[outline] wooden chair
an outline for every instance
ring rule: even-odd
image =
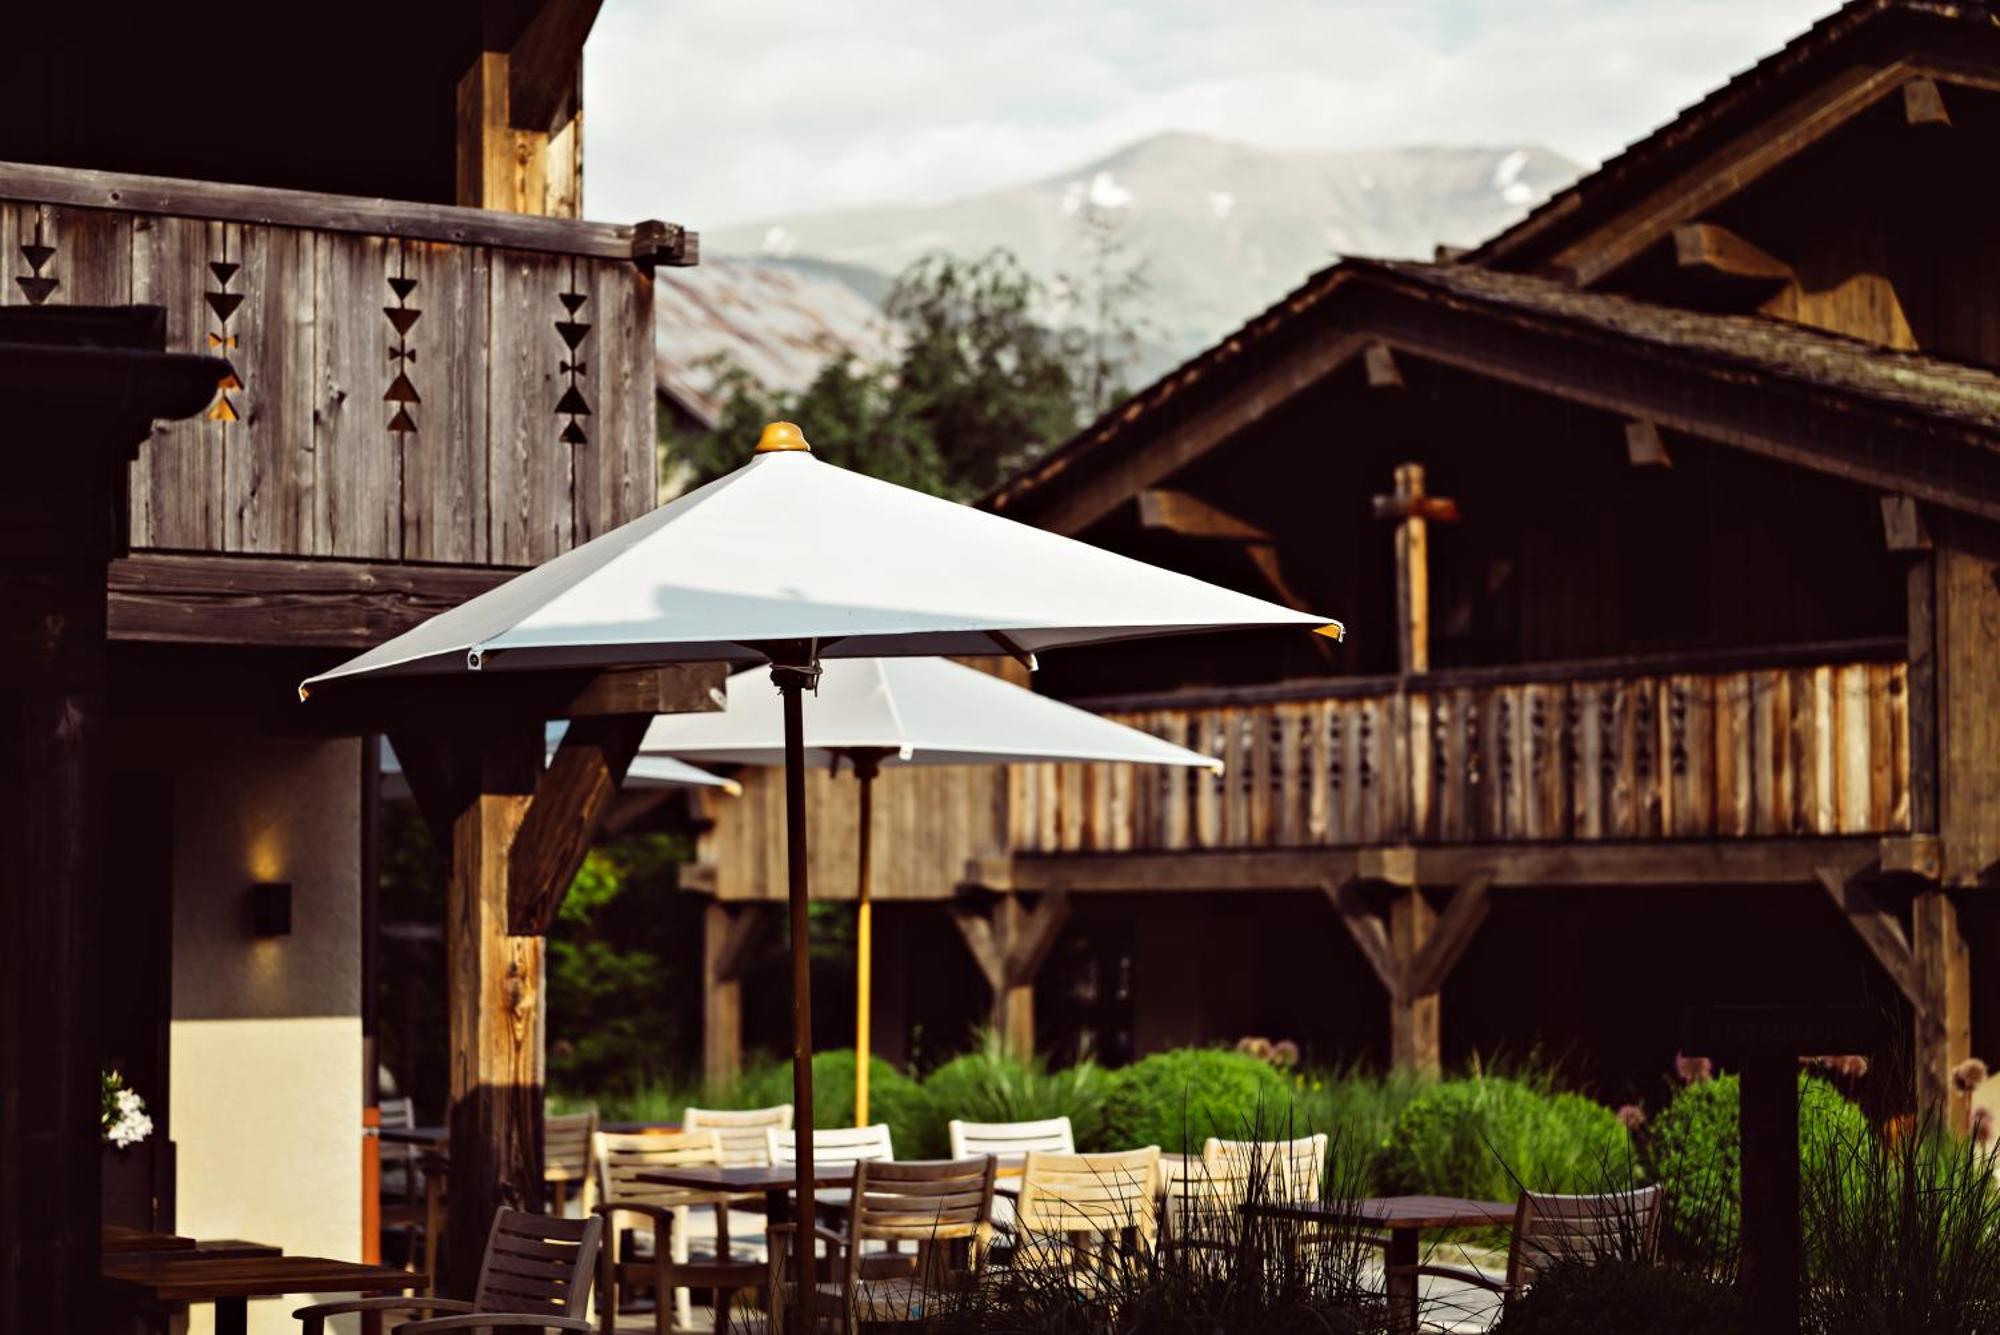
[[[819,1309],[852,1335],[864,1324],[920,1322],[925,1316],[926,1297],[973,1277],[983,1268],[990,1238],[996,1160],[988,1154],[944,1162],[857,1161],[845,1229],[814,1228],[825,1244],[833,1280],[818,1279]],[[769,1282],[773,1334],[784,1329],[794,1294],[790,1274],[791,1240],[799,1224],[790,1221],[769,1228]],[[914,1243],[915,1254],[895,1257],[898,1273],[885,1272],[880,1254],[863,1261],[864,1246],[871,1241],[893,1247]]]
[[[953,1159],[965,1159],[978,1155],[1011,1156],[1036,1151],[1070,1154],[1075,1153],[1073,1128],[1070,1117],[1062,1116],[1045,1120],[992,1123],[972,1122],[954,1119],[948,1123],[950,1150]]]
[[[894,1156],[890,1128],[884,1123],[864,1127],[815,1129],[812,1140],[814,1160],[819,1165],[851,1164],[866,1161],[892,1160]],[[796,1136],[793,1130],[770,1127],[765,1131],[768,1162],[773,1165],[791,1165],[797,1163]]]
[[[704,1109],[690,1106],[684,1110],[683,1130],[714,1130],[720,1138],[725,1166],[764,1166],[771,1163],[765,1129],[790,1130],[793,1125],[794,1107],[787,1103],[758,1109],[726,1110]]]
[[[571,1191],[575,1191],[580,1214],[587,1216],[593,1207],[594,1138],[597,1132],[598,1114],[594,1108],[581,1113],[546,1116],[544,1130],[544,1176],[550,1192],[550,1212],[558,1216],[566,1215]]]
[[[1129,1254],[1150,1251],[1158,1242],[1161,1171],[1158,1146],[1131,1151],[1090,1154],[1028,1153],[1016,1213],[1017,1244],[1014,1265],[1085,1270],[1104,1263],[1120,1251]]]
[[[1472,1268],[1430,1264],[1391,1267],[1394,1274],[1442,1278],[1477,1286],[1501,1294],[1503,1309],[1544,1271],[1560,1260],[1587,1263],[1616,1258],[1650,1259],[1657,1250],[1661,1215],[1661,1191],[1657,1185],[1626,1192],[1591,1195],[1561,1195],[1525,1192],[1519,1196],[1504,1280],[1494,1281]]]
[[[1260,1201],[1288,1203],[1316,1202],[1321,1199],[1326,1170],[1328,1135],[1318,1134],[1286,1141],[1232,1141],[1211,1137],[1204,1143],[1201,1164],[1209,1180],[1226,1188],[1238,1205],[1253,1196]]]
[[[504,1209],[496,1213],[471,1302],[422,1295],[366,1298],[312,1305],[295,1311],[304,1335],[323,1335],[327,1317],[358,1312],[379,1321],[385,1313],[414,1311],[446,1314],[403,1324],[397,1330],[412,1335],[439,1335],[451,1331],[521,1327],[589,1333],[588,1302],[605,1226],[601,1219],[568,1220]]]
[[[683,1327],[692,1321],[688,1289],[714,1290],[717,1332],[726,1331],[736,1290],[759,1286],[765,1271],[759,1258],[738,1258],[731,1240],[728,1195],[653,1184],[638,1180],[650,1168],[721,1164],[722,1148],[714,1130],[668,1133],[623,1135],[597,1132],[592,1140],[602,1198],[593,1208],[611,1234],[599,1260],[598,1302],[604,1335],[614,1332],[621,1290],[648,1288],[654,1292],[658,1335],[668,1335],[676,1318]],[[690,1245],[685,1221],[693,1209],[703,1207],[714,1210],[716,1225],[714,1250],[698,1250]],[[637,1254],[641,1231],[625,1226],[632,1216],[644,1221],[651,1238],[651,1256]]]

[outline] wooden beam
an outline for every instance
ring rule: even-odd
[[[493,672],[339,680],[316,687],[291,723],[298,728],[332,734],[437,730],[478,723],[482,718],[498,716],[547,720],[627,714],[710,712],[720,708],[718,693],[727,676],[727,665],[695,663],[645,668],[507,673]]]
[[[1698,270],[1719,278],[1755,283],[1784,284],[1796,281],[1796,274],[1790,265],[1774,257],[1730,229],[1714,223],[1694,222],[1675,226],[1672,234],[1676,265],[1683,270]]]
[[[1624,432],[1628,463],[1634,467],[1650,467],[1671,468],[1671,458],[1655,423],[1641,419],[1626,422]]]
[[[1924,1002],[1910,942],[1895,912],[1864,885],[1858,872],[1851,867],[1827,866],[1817,870],[1817,879],[1862,942],[1900,992],[1914,1006],[1921,1007]]]
[[[1403,991],[1403,982],[1391,949],[1388,932],[1381,917],[1362,891],[1356,879],[1326,884],[1323,889],[1349,935],[1387,994],[1394,999]]]
[[[1418,863],[1418,851],[1413,845],[1400,845],[1370,846],[1359,849],[1356,856],[1356,874],[1359,879],[1397,887],[1407,888],[1419,884]]]
[[[649,251],[671,244],[665,238],[682,230],[677,224],[650,221],[628,224],[586,222],[572,218],[500,213],[474,207],[422,203],[44,165],[0,162],[0,198],[23,203],[44,203],[144,215],[189,217],[267,226],[291,226],[313,231],[357,234],[610,259],[633,259],[643,237]]]
[[[1395,892],[1389,906],[1388,937],[1398,983],[1390,998],[1392,1064],[1399,1068],[1434,1074],[1441,1070],[1440,997],[1436,991],[1416,991],[1411,984],[1416,959],[1426,950],[1435,930],[1436,914],[1420,888],[1412,887]]]
[[[1032,912],[1023,912],[1014,939],[1008,944],[1006,974],[1009,986],[1032,986],[1072,909],[1067,892],[1055,891],[1044,895]]]
[[[1949,128],[1952,123],[1940,88],[1936,80],[1927,78],[1913,78],[1902,86],[1903,106],[1906,123],[1912,126]]]
[[[717,942],[713,962],[713,976],[722,981],[740,981],[755,961],[775,919],[775,905],[762,901],[720,906],[727,929]]]
[[[1931,550],[1932,543],[1921,509],[1914,498],[1903,495],[1885,495],[1879,499],[1886,547],[1888,551],[1898,553],[1911,553]]]
[[[581,58],[584,44],[601,7],[602,0],[543,0],[509,52],[509,121],[515,129],[550,133],[575,116],[578,109]]]
[[[1386,344],[1375,342],[1367,344],[1363,351],[1363,363],[1366,382],[1370,388],[1404,388],[1404,381],[1391,349]]]
[[[1942,855],[1939,841],[1936,834],[1883,835],[1880,842],[1879,874],[1885,877],[1896,876],[1911,877],[1934,884],[1942,876]]]
[[[956,900],[950,906],[951,917],[970,953],[992,991],[997,994],[1007,987],[1007,964],[1004,951],[996,937],[993,922],[986,913],[963,900]]]
[[[1436,919],[1433,930],[1411,963],[1405,987],[1414,994],[1439,993],[1465,952],[1490,911],[1488,880],[1475,879],[1454,889],[1444,910]]]
[[[516,935],[545,935],[552,929],[564,899],[606,816],[651,720],[651,713],[623,713],[576,718],[570,723],[557,750],[537,780],[532,800],[510,852],[509,897],[509,930]]]
[[[1136,500],[1141,528],[1167,531],[1181,537],[1264,544],[1275,541],[1269,532],[1234,516],[1189,493],[1163,489],[1149,489],[1139,493]]]
[[[1913,900],[1911,942],[1916,998],[1915,1067],[1918,1110],[1936,1117],[1954,1132],[1963,1133],[1969,1126],[1969,1092],[1957,1088],[1951,1077],[1955,1068],[1971,1056],[1970,981],[1971,964],[1969,945],[1961,929],[1957,905],[1950,891],[1933,888],[1919,891]]]
[[[265,557],[139,552],[113,562],[108,572],[109,634],[115,640],[363,650],[408,630],[440,612],[496,587],[521,572],[497,567],[416,565]]]
[[[1969,525],[1954,515],[1931,558],[1935,568],[1934,620],[1936,725],[1932,740],[1937,752],[1937,813],[1943,853],[1943,883],[1960,888],[1990,885],[2000,878],[2000,730],[2000,594],[2000,545],[1983,526]]]

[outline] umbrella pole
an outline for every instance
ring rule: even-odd
[[[772,676],[782,695],[784,725],[788,882],[792,967],[795,1136],[796,1152],[793,1271],[795,1333],[813,1335],[817,1275],[815,1260],[815,1193],[811,1007],[809,955],[809,907],[802,690],[817,681],[818,667],[773,665]]]
[[[871,1051],[872,941],[872,786],[879,763],[873,756],[856,756],[852,760],[858,785],[858,856],[855,1055],[855,1126],[862,1127],[869,1125],[869,1090]]]

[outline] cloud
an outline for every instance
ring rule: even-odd
[[[1182,129],[1283,149],[1361,148],[1425,143],[1542,144],[1586,163],[1606,157],[1802,30],[1830,7],[1829,0],[1181,0],[1022,0],[1000,7],[951,0],[608,0],[586,49],[586,211],[611,221],[659,216],[701,227],[872,203],[933,201],[1064,172],[1149,134]]]

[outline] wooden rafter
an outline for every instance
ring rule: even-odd
[[[1657,425],[1643,418],[1626,422],[1624,432],[1628,463],[1635,467],[1671,468],[1671,458]]]
[[[1923,992],[1919,982],[1915,957],[1908,937],[1896,912],[1865,885],[1858,870],[1850,867],[1826,866],[1815,869],[1818,880],[1858,937],[1904,997],[1914,1006],[1923,1007]]]
[[[1672,233],[1675,262],[1683,271],[1699,271],[1717,278],[1758,285],[1780,285],[1797,281],[1792,266],[1773,256],[1729,228],[1710,222],[1692,222],[1676,226]]]
[[[1906,122],[1912,126],[1929,127],[1949,127],[1952,123],[1940,88],[1936,80],[1929,78],[1916,78],[1903,85],[1903,105]]]
[[[1168,532],[1187,539],[1236,543],[1282,604],[1303,611],[1308,605],[1285,578],[1275,539],[1268,531],[1241,519],[1188,492],[1151,488],[1139,493],[1136,500],[1140,525],[1146,529]],[[1315,641],[1320,648],[1330,650],[1330,643],[1319,636]]]
[[[1372,388],[1404,388],[1404,381],[1392,351],[1385,343],[1369,343],[1363,350],[1363,361],[1366,383]]]
[[[516,129],[547,132],[560,126],[575,114],[582,49],[601,7],[602,0],[543,0],[509,51],[509,119]]]

